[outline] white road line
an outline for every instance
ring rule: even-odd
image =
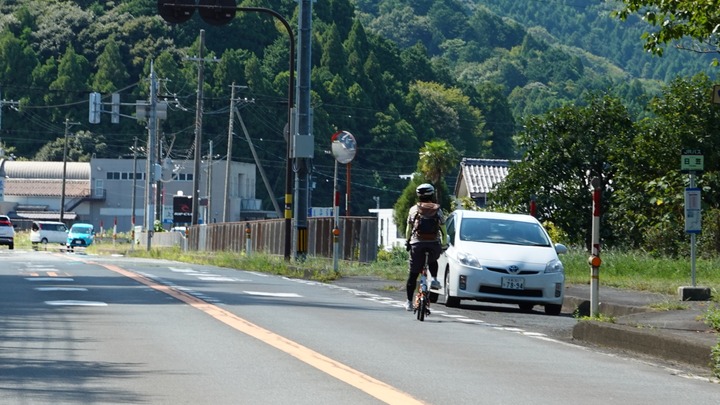
[[[46,304],[52,306],[107,306],[107,303],[103,302],[91,301],[65,300],[61,300],[59,301],[45,301]]]
[[[298,294],[294,293],[274,293],[268,292],[246,291],[242,291],[246,294],[256,296],[278,297],[287,298],[301,298],[302,296]]]
[[[88,289],[86,288],[74,287],[38,287],[34,290],[39,291],[47,292],[52,291],[88,291]]]
[[[45,282],[49,281],[58,282],[73,282],[74,280],[73,278],[55,277],[26,277],[25,279],[29,281],[40,281]]]
[[[198,277],[199,280],[206,281],[238,281],[238,279],[230,278],[231,277],[211,276],[204,276],[202,277]]]

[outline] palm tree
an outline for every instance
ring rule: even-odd
[[[440,183],[445,175],[457,165],[459,160],[459,152],[445,140],[434,140],[426,142],[419,152],[418,171],[434,185],[436,189],[436,197],[438,202],[441,202],[440,193]]]

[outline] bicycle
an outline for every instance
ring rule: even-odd
[[[418,289],[415,295],[413,306],[414,311],[413,312],[419,321],[424,321],[424,317],[431,315],[430,306],[430,300],[427,279],[427,273],[428,269],[427,260],[427,252],[426,254],[426,260],[421,273],[420,274],[420,281],[418,285]]]

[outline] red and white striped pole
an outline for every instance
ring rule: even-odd
[[[135,217],[134,208],[133,211],[131,215],[131,248],[130,246],[131,251],[134,250],[135,240]]]
[[[593,317],[597,316],[599,312],[599,268],[601,264],[600,253],[600,225],[602,182],[596,177],[591,180],[591,184],[593,188],[592,198],[593,202],[592,207],[592,228],[591,255],[588,260],[591,270],[591,279],[590,316]]]
[[[530,214],[531,216],[536,217],[536,196],[534,195],[532,195],[530,201]]]
[[[112,237],[113,239],[113,245],[115,244],[117,237],[117,217],[114,217],[113,233]]]

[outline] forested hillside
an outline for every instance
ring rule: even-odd
[[[564,37],[583,21],[567,7],[545,8],[551,27],[529,18],[527,27],[509,5],[530,3],[523,11],[535,8],[535,2],[483,2],[486,6],[458,0],[322,0],[313,4],[312,91],[316,151],[313,166],[312,206],[329,206],[332,202],[333,159],[328,153],[331,135],[338,130],[349,130],[358,140],[359,152],[352,164],[352,213],[363,214],[380,199],[381,207],[391,206],[408,182],[398,177],[416,171],[419,150],[428,140],[447,139],[464,157],[509,158],[520,156],[513,139],[523,119],[561,106],[586,103],[588,93],[607,92],[624,100],[635,118],[643,114],[646,91],[656,91],[661,73],[638,74],[609,53],[598,56]],[[66,129],[82,136],[71,137],[70,160],[88,160],[90,156],[107,157],[129,156],[134,137],[144,144],[147,130],[133,118],[135,101],[147,99],[150,63],[161,80],[160,97],[170,102],[168,116],[161,126],[163,154],[175,159],[192,157],[197,77],[198,36],[200,29],[206,30],[207,57],[217,59],[205,64],[204,139],[213,141],[215,153],[225,157],[231,83],[246,87],[240,92],[242,116],[277,195],[283,195],[289,46],[286,32],[273,18],[255,13],[239,13],[230,25],[217,27],[204,24],[197,16],[182,25],[169,25],[157,15],[156,0],[97,1],[21,0],[0,2],[0,86],[2,103],[0,137],[5,149],[21,159],[61,160],[63,136]],[[109,114],[103,114],[102,124],[88,124],[88,93],[100,91],[106,104],[112,92],[120,92],[123,104],[120,124],[111,124]],[[268,7],[285,16],[296,31],[297,2],[293,0],[245,1],[239,5]],[[243,135],[237,128],[233,159],[253,161]],[[621,45],[628,55],[642,46],[629,40]],[[671,68],[634,68],[669,74]],[[445,178],[452,188],[456,172]],[[618,32],[617,22],[608,21]]]
[[[645,51],[638,45],[643,33],[649,29],[648,25],[640,21],[638,16],[631,15],[627,22],[611,16],[611,12],[619,9],[617,2],[601,0],[535,0],[525,1],[503,0],[473,0],[478,4],[482,4],[495,13],[514,19],[529,29],[537,28],[547,31],[558,43],[578,48],[607,59],[627,72],[633,77],[659,80],[667,83],[678,76],[689,77],[701,72],[714,75],[716,71],[711,65],[713,54],[700,55],[689,50],[681,50],[673,46],[667,47],[662,57],[655,56]]]

